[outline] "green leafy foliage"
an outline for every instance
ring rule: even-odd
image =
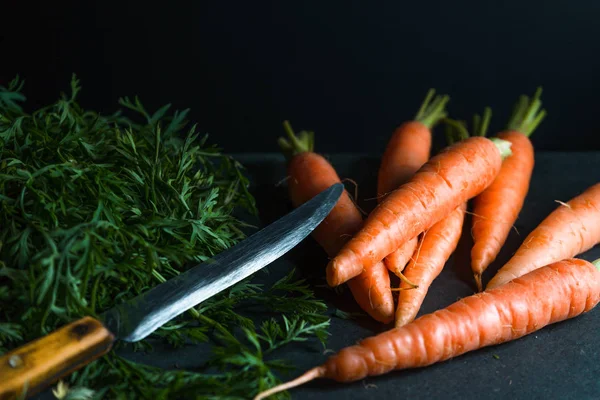
[[[63,94],[56,103],[27,114],[23,109],[22,82],[17,78],[0,90],[0,354],[83,316],[95,316],[118,303],[131,298],[232,246],[244,237],[245,224],[233,216],[234,210],[256,211],[242,165],[206,142],[186,120],[188,109],[169,114],[170,104],[149,113],[138,98],[118,101],[125,110],[108,116],[84,109],[75,101],[81,85],[73,76],[70,94]],[[302,280],[297,280],[292,272],[268,288],[245,280],[159,328],[149,339],[162,340],[175,348],[190,343],[212,342],[212,355],[200,371],[168,371],[132,362],[118,355],[119,348],[69,376],[61,392],[67,398],[245,398],[278,382],[273,372],[289,370],[288,364],[273,358],[273,352],[286,344],[314,339],[325,342],[329,321],[324,315],[325,307]],[[258,307],[266,320],[255,324],[247,313]],[[135,343],[136,350],[151,350],[150,340]]]
[[[69,387],[69,385],[65,383],[61,380],[52,391],[53,395],[60,400],[90,400],[94,398],[95,393],[93,390],[83,387]]]

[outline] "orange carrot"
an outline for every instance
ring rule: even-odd
[[[430,88],[425,99],[413,120],[402,124],[395,130],[388,143],[382,158],[378,173],[378,201],[382,201],[385,196],[405,183],[429,160],[432,140],[431,128],[442,119],[446,117],[445,106],[449,100],[448,96],[435,96],[435,91]],[[409,240],[396,251],[386,258],[385,263],[389,270],[403,279],[402,271],[416,248],[419,239],[415,237]]]
[[[460,238],[467,204],[463,203],[450,214],[424,233],[414,257],[405,269],[405,274],[407,279],[418,286],[413,289],[400,291],[396,313],[395,327],[400,327],[414,320],[433,281],[441,272],[445,264],[456,248]],[[411,288],[403,282],[400,288]]]
[[[406,279],[417,285],[417,288],[409,293],[400,292],[396,314],[395,326],[400,327],[412,321],[416,317],[431,284],[440,273],[449,258],[456,248],[462,232],[462,227],[467,206],[464,202],[448,216],[435,224],[420,238],[417,250],[413,256],[411,262],[406,268],[405,274],[411,277]],[[463,140],[469,137],[467,130],[461,123],[447,120],[446,129],[447,142],[450,146],[458,140]],[[491,110],[486,109],[485,118],[480,126],[485,130],[491,117]],[[395,255],[397,251],[386,258],[386,260]],[[404,285],[400,289],[407,289]]]
[[[480,193],[493,181],[500,169],[503,156],[510,154],[509,143],[503,140],[472,137],[446,148],[432,158],[405,184],[388,195],[369,216],[361,229],[327,265],[327,281],[332,287],[341,284],[370,268],[407,241],[428,229],[450,213],[461,204]]]
[[[301,132],[297,137],[287,121],[283,123],[289,140],[281,138],[278,142],[289,159],[288,168],[288,183],[290,196],[294,206],[298,207],[340,180],[332,165],[322,156],[313,152],[314,142],[314,136],[312,132]],[[348,285],[359,306],[376,320],[388,324],[393,319],[394,303],[390,287],[390,280],[387,270],[382,263],[378,263],[371,269],[348,281]],[[363,221],[362,216],[345,190],[335,206],[322,223],[312,232],[312,236],[323,248],[330,257],[334,256],[348,239],[362,226]]]
[[[441,119],[446,117],[445,106],[449,100],[449,96],[435,96],[435,91],[430,89],[414,120],[402,124],[395,130],[388,143],[382,158],[378,173],[378,200],[382,199],[388,194],[405,183],[429,160],[432,140],[431,130]]]
[[[512,155],[504,160],[500,172],[492,184],[473,200],[472,234],[474,243],[471,253],[471,262],[475,280],[479,291],[482,290],[481,278],[484,271],[496,258],[507,238],[512,227],[522,208],[527,194],[534,165],[534,150],[529,137],[545,116],[545,110],[539,111],[541,104],[540,99],[541,89],[539,89],[531,101],[525,96],[521,96],[506,130],[496,137],[511,142]]]
[[[575,317],[594,308],[600,300],[600,262],[591,263],[578,259],[569,259],[546,266],[495,289],[478,293],[462,299],[446,308],[421,317],[409,324],[363,340],[358,344],[344,349],[329,358],[325,364],[314,368],[292,381],[272,388],[256,396],[254,400],[259,400],[281,391],[295,387],[317,378],[327,378],[342,382],[356,381],[369,376],[381,375],[391,371],[426,366],[455,357],[474,350],[515,340],[551,324]]]
[[[489,289],[497,287],[509,281],[549,263],[576,256],[588,250],[600,242],[600,183],[592,186],[566,203],[560,203],[559,207],[544,219],[527,237],[513,256],[496,274],[486,287]]]

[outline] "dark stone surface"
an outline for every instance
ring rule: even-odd
[[[598,337],[596,327],[600,325],[600,310],[595,309],[586,315],[547,327],[520,340],[476,351],[430,367],[409,371],[400,371],[350,384],[342,384],[321,380],[291,391],[294,399],[322,398],[357,399],[361,398],[466,399],[490,398],[495,399],[596,399],[600,397]],[[484,274],[484,283],[509,259],[526,235],[558,205],[554,200],[567,201],[591,185],[600,181],[600,153],[538,152],[529,193],[516,225],[518,232],[512,231],[500,255]],[[420,315],[434,311],[470,294],[475,290],[468,259],[471,245],[469,231],[466,229],[458,248],[439,277],[434,281],[421,309]],[[238,155],[239,159],[245,164],[255,180],[258,199],[263,205],[263,218],[266,223],[287,210],[282,205],[289,207],[285,185],[274,185],[286,177],[282,156],[270,155]],[[364,210],[371,210],[374,206],[376,174],[380,158],[349,154],[329,156],[342,179],[349,178],[357,182],[359,203]],[[327,347],[336,351],[385,328],[376,325],[332,318],[331,334]],[[328,260],[312,239],[306,239],[303,244],[289,253],[277,268],[286,268],[291,260],[300,270],[315,263],[322,272]],[[317,347],[311,351],[299,346],[288,350],[289,356],[302,371],[327,359]],[[590,260],[600,257],[600,246],[585,253],[580,257]],[[352,192],[352,183],[346,186]]]

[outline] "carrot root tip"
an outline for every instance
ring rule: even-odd
[[[414,290],[419,288],[418,284],[417,286],[405,287],[391,288],[390,290],[393,292],[397,292],[409,290]]]
[[[319,366],[309,370],[297,378],[293,380],[276,386],[260,393],[254,397],[254,400],[259,400],[264,399],[274,394],[296,387],[313,380],[325,376],[326,370],[324,366]]]
[[[418,285],[409,280],[402,272],[398,271],[397,270],[396,274],[400,280],[409,286],[410,286],[410,288],[414,289],[418,288]]]
[[[482,280],[482,275],[478,273],[476,273],[474,274],[474,278],[477,288],[478,292],[482,292],[483,291]]]

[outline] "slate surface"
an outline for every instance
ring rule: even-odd
[[[517,341],[476,351],[436,365],[411,371],[400,371],[347,384],[319,380],[292,391],[292,399],[355,399],[378,398],[440,399],[600,399],[600,365],[598,361],[600,341],[600,307],[580,317],[550,326]],[[566,201],[600,180],[600,152],[579,153],[539,152],[536,156],[536,164],[529,193],[516,226],[496,262],[490,266],[484,277],[485,283],[517,248],[526,235],[558,205],[554,200]],[[285,182],[286,173],[283,156],[275,154],[234,155],[246,166],[253,182],[252,190],[258,202],[262,224],[268,224],[291,210]],[[347,292],[338,297],[324,286],[324,270],[327,260],[325,254],[310,237],[271,266],[269,275],[259,272],[256,281],[272,281],[295,267],[316,287],[317,294],[325,299],[330,306],[330,314],[336,309],[355,312],[357,308]],[[419,314],[432,312],[474,292],[468,257],[471,245],[470,235],[467,229],[457,250],[430,289]],[[343,154],[328,156],[342,177],[357,181],[359,205],[367,211],[374,207],[375,182],[379,158],[375,156]],[[327,349],[337,350],[388,328],[365,319],[349,320],[332,317]],[[208,355],[206,347],[186,347],[181,349],[158,349],[152,354],[129,354],[132,359],[167,368],[198,366]],[[290,377],[327,360],[322,347],[314,342],[289,345],[279,356],[293,362],[298,369]],[[600,246],[585,253],[581,257],[590,260],[600,258]],[[352,182],[346,186],[352,191]]]

